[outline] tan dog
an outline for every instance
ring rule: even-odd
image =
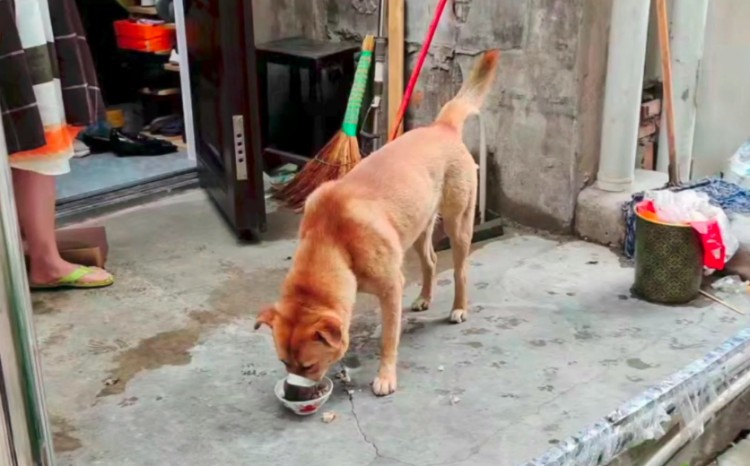
[[[291,269],[284,282],[280,301],[259,313],[255,328],[265,324],[272,328],[277,354],[289,372],[315,380],[321,379],[332,364],[340,360],[348,349],[351,316],[358,290],[379,297],[382,313],[381,364],[372,387],[375,395],[388,395],[395,391],[397,383],[397,352],[401,330],[402,294],[405,281],[401,269],[405,250],[414,244],[421,262],[423,281],[421,293],[412,306],[415,311],[427,311],[432,297],[437,259],[431,240],[436,216],[441,215],[452,245],[455,282],[455,297],[449,320],[457,324],[467,319],[466,272],[474,221],[477,187],[477,164],[461,140],[465,119],[478,111],[494,79],[499,52],[491,51],[483,55],[456,97],[445,105],[432,126],[411,130],[365,159],[343,178],[320,186],[307,200],[300,229],[300,244]]]

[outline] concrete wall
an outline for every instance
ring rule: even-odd
[[[325,21],[323,13],[320,9],[320,2],[309,0],[252,0],[254,18],[253,21],[256,44],[283,38],[295,36],[301,36],[313,38],[324,38],[323,26]]]
[[[693,178],[716,174],[723,169],[726,161],[743,142],[750,138],[750,74],[750,32],[750,2],[734,0],[712,0],[709,7],[706,42],[697,95],[698,101],[694,153]]]
[[[662,78],[661,60],[659,46],[658,30],[656,6],[656,2],[653,0],[651,2],[651,11],[649,21],[649,26],[647,48],[647,52],[644,76],[644,84],[648,84],[656,82],[661,82]],[[668,14],[673,11],[674,0],[666,0]]]
[[[495,89],[486,105],[490,160],[488,207],[493,212],[533,226],[556,230],[569,230],[573,220],[576,197],[583,186],[592,181],[597,169],[599,146],[599,133],[606,64],[606,47],[611,0],[455,0],[444,16],[430,56],[422,75],[407,122],[409,126],[429,124],[441,106],[456,92],[478,53],[491,47],[504,50]],[[322,3],[326,18],[325,29],[330,38],[353,39],[364,33],[377,31],[376,0],[314,0]],[[406,1],[408,59],[412,64],[438,0]],[[471,123],[466,130],[465,140],[476,154],[477,126]]]
[[[724,168],[726,161],[743,142],[750,138],[750,92],[746,84],[750,79],[750,62],[747,58],[750,47],[750,31],[747,21],[750,16],[750,3],[733,0],[712,0],[709,5],[705,47],[696,95],[697,103],[696,129],[693,150],[693,179],[719,174]],[[655,9],[652,7],[644,82],[661,81],[661,71]],[[668,0],[668,8],[671,12],[674,0]]]
[[[489,48],[503,49],[498,80],[486,107],[490,160],[488,207],[491,212],[533,226],[556,230],[568,230],[572,226],[577,195],[584,186],[592,181],[597,169],[601,112],[606,64],[606,49],[611,0],[453,0],[443,18],[407,119],[407,127],[430,123],[441,106],[456,92],[478,53]],[[365,33],[376,33],[378,0],[254,0],[256,37],[259,42],[294,35],[356,41]],[[408,60],[412,66],[438,0],[406,1]],[[473,152],[477,152],[478,128],[473,122],[467,126],[465,138]]]
[[[321,2],[309,0],[252,0],[255,44],[261,44],[271,41],[290,37],[301,36],[316,39],[324,39],[326,35],[324,29],[325,15],[321,8]],[[280,133],[285,132],[284,117],[290,107],[289,78],[288,68],[276,65],[270,65],[268,69],[269,81],[268,95],[269,111],[267,123],[269,127],[270,138],[278,138]]]

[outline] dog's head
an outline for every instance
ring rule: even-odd
[[[271,328],[278,357],[285,366],[288,372],[316,381],[321,380],[331,366],[342,358],[346,352],[348,345],[348,339],[341,320],[335,313],[317,312],[311,313],[301,309],[289,308],[295,304],[281,303],[264,309],[258,316],[255,325],[256,330],[265,325]]]

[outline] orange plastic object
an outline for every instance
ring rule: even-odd
[[[653,222],[658,223],[660,222],[658,217],[656,213],[651,211],[643,210],[641,210],[637,213],[639,213],[641,217],[645,219]]]
[[[114,26],[117,39],[118,47],[124,49],[146,52],[162,52],[171,50],[174,46],[175,31],[162,24],[145,24],[130,20],[120,20],[114,22]]]
[[[114,26],[116,35],[136,39],[147,40],[159,38],[172,35],[175,30],[167,28],[164,24],[152,24],[142,23],[131,20],[119,20],[114,22]]]
[[[661,220],[655,210],[655,207],[652,200],[645,200],[636,205],[635,209],[635,213],[639,216],[645,220],[662,225],[666,225],[678,227],[690,227],[689,223],[668,223]]]
[[[166,52],[171,50],[174,45],[174,41],[170,37],[145,40],[139,40],[121,36],[117,37],[118,47],[122,49],[132,50],[144,52]]]

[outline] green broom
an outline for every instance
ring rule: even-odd
[[[373,36],[366,36],[363,41],[361,54],[355,74],[341,129],[311,161],[307,163],[301,172],[292,180],[274,193],[273,197],[285,203],[288,207],[298,210],[302,209],[307,198],[315,189],[325,182],[343,177],[347,173],[360,161],[361,157],[357,135],[360,113],[368,81],[375,41]]]

